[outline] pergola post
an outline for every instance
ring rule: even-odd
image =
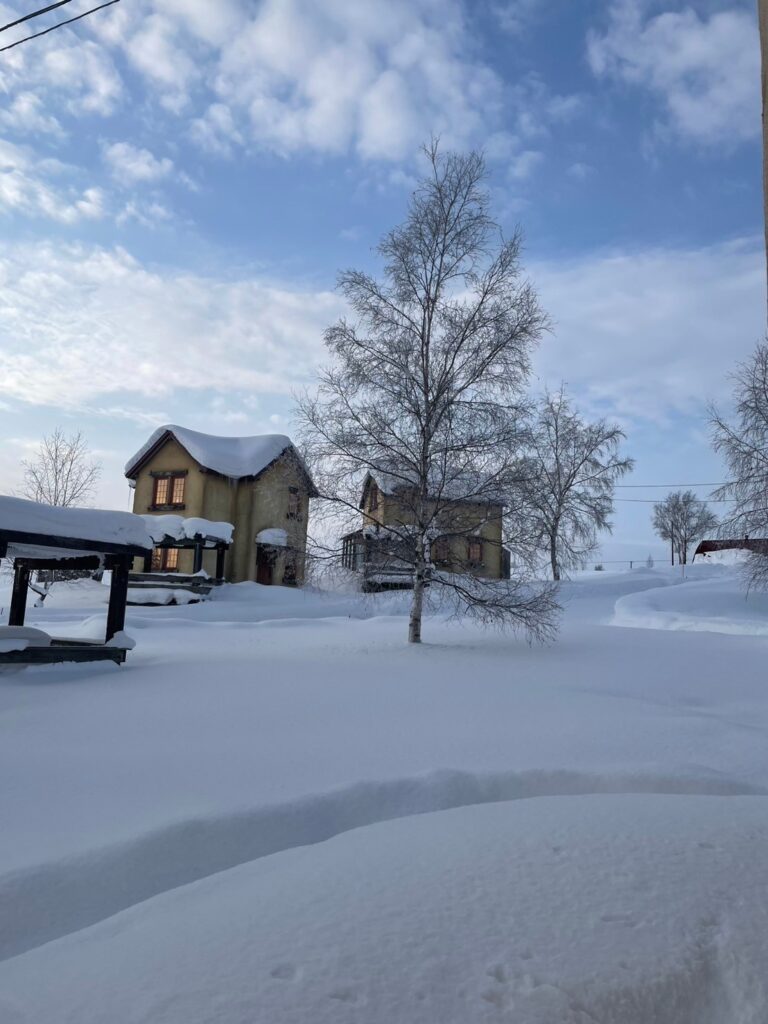
[[[226,549],[225,545],[218,545],[216,551],[216,567],[215,571],[217,580],[221,581],[224,577],[224,572]]]
[[[193,569],[193,574],[197,574],[202,570],[203,562],[203,542],[200,540],[195,540],[194,546]]]
[[[143,573],[150,573],[152,570],[152,553],[149,553],[144,556],[143,561]]]
[[[9,626],[20,626],[24,625],[30,575],[30,567],[16,560],[14,568],[14,578],[9,617]]]
[[[113,559],[111,567],[111,582],[107,614],[106,637],[106,642],[109,643],[115,635],[124,629],[127,599],[130,562],[129,558],[124,557]]]

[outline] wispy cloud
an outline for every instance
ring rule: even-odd
[[[649,14],[646,4],[631,0],[612,0],[607,30],[591,32],[588,39],[588,59],[593,72],[604,79],[613,79],[647,90],[657,97],[664,111],[664,122],[678,137],[707,145],[738,142],[756,137],[760,129],[760,64],[757,27],[753,12],[741,7],[713,12],[708,16],[689,7]]]
[[[149,270],[124,250],[45,244],[0,246],[0,396],[38,405],[124,407],[131,405],[115,396],[137,394],[156,402],[185,391],[206,393],[221,391],[239,395],[265,393],[284,395],[310,378],[322,351],[322,329],[339,314],[340,302],[333,293],[290,287],[259,277],[201,277],[190,273]]]
[[[700,417],[705,400],[728,392],[727,377],[737,360],[748,355],[764,331],[765,303],[765,257],[761,239],[753,238],[703,248],[683,249],[656,248],[643,251],[588,254],[567,262],[545,262],[530,267],[542,301],[555,320],[554,336],[542,343],[536,361],[541,378],[555,384],[564,378],[590,408],[620,416],[665,422],[671,415],[695,412]]]

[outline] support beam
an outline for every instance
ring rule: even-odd
[[[144,556],[143,563],[143,573],[150,573],[152,570],[152,555],[153,554],[149,553]]]
[[[9,618],[9,626],[23,626],[24,624],[30,576],[30,570],[28,566],[16,561],[14,568],[14,578]]]
[[[215,571],[217,580],[223,580],[224,576],[225,565],[226,547],[220,544],[217,548],[216,559],[216,567]]]
[[[201,571],[203,566],[203,541],[195,541],[194,546],[193,569],[193,574]]]
[[[107,613],[106,642],[111,641],[115,635],[124,629],[130,564],[131,559],[125,558],[116,558],[112,561],[111,570],[112,574],[108,608]]]

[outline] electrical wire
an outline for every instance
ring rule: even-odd
[[[107,2],[71,18],[58,23],[46,29],[23,38],[11,44],[0,48],[0,53],[4,52],[31,40],[45,35],[57,29],[65,26],[71,24],[114,4],[120,2],[120,0],[107,0]]]
[[[46,7],[23,16],[1,27],[0,32],[4,31],[60,7],[72,2],[72,0],[58,0],[58,2],[53,3]]]

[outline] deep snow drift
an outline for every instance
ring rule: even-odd
[[[57,667],[0,678],[0,902],[0,1021],[41,1024],[119,1022],[435,1022],[511,1019],[525,1024],[600,1021],[604,1024],[747,1024],[768,1019],[763,935],[768,929],[764,850],[768,817],[768,703],[765,692],[765,637],[758,599],[746,602],[729,570],[705,565],[685,583],[666,569],[586,576],[563,588],[566,609],[560,642],[546,649],[430,617],[421,650],[406,646],[403,595],[369,599],[239,585],[201,606],[130,610],[126,630],[139,641],[126,667]],[[29,609],[28,624],[74,635],[105,600],[104,588],[81,584],[54,591],[43,609]],[[647,628],[659,610],[678,615],[676,629]],[[630,608],[640,628],[615,628]],[[697,633],[678,626],[694,607]],[[728,636],[722,620],[740,623]]]

